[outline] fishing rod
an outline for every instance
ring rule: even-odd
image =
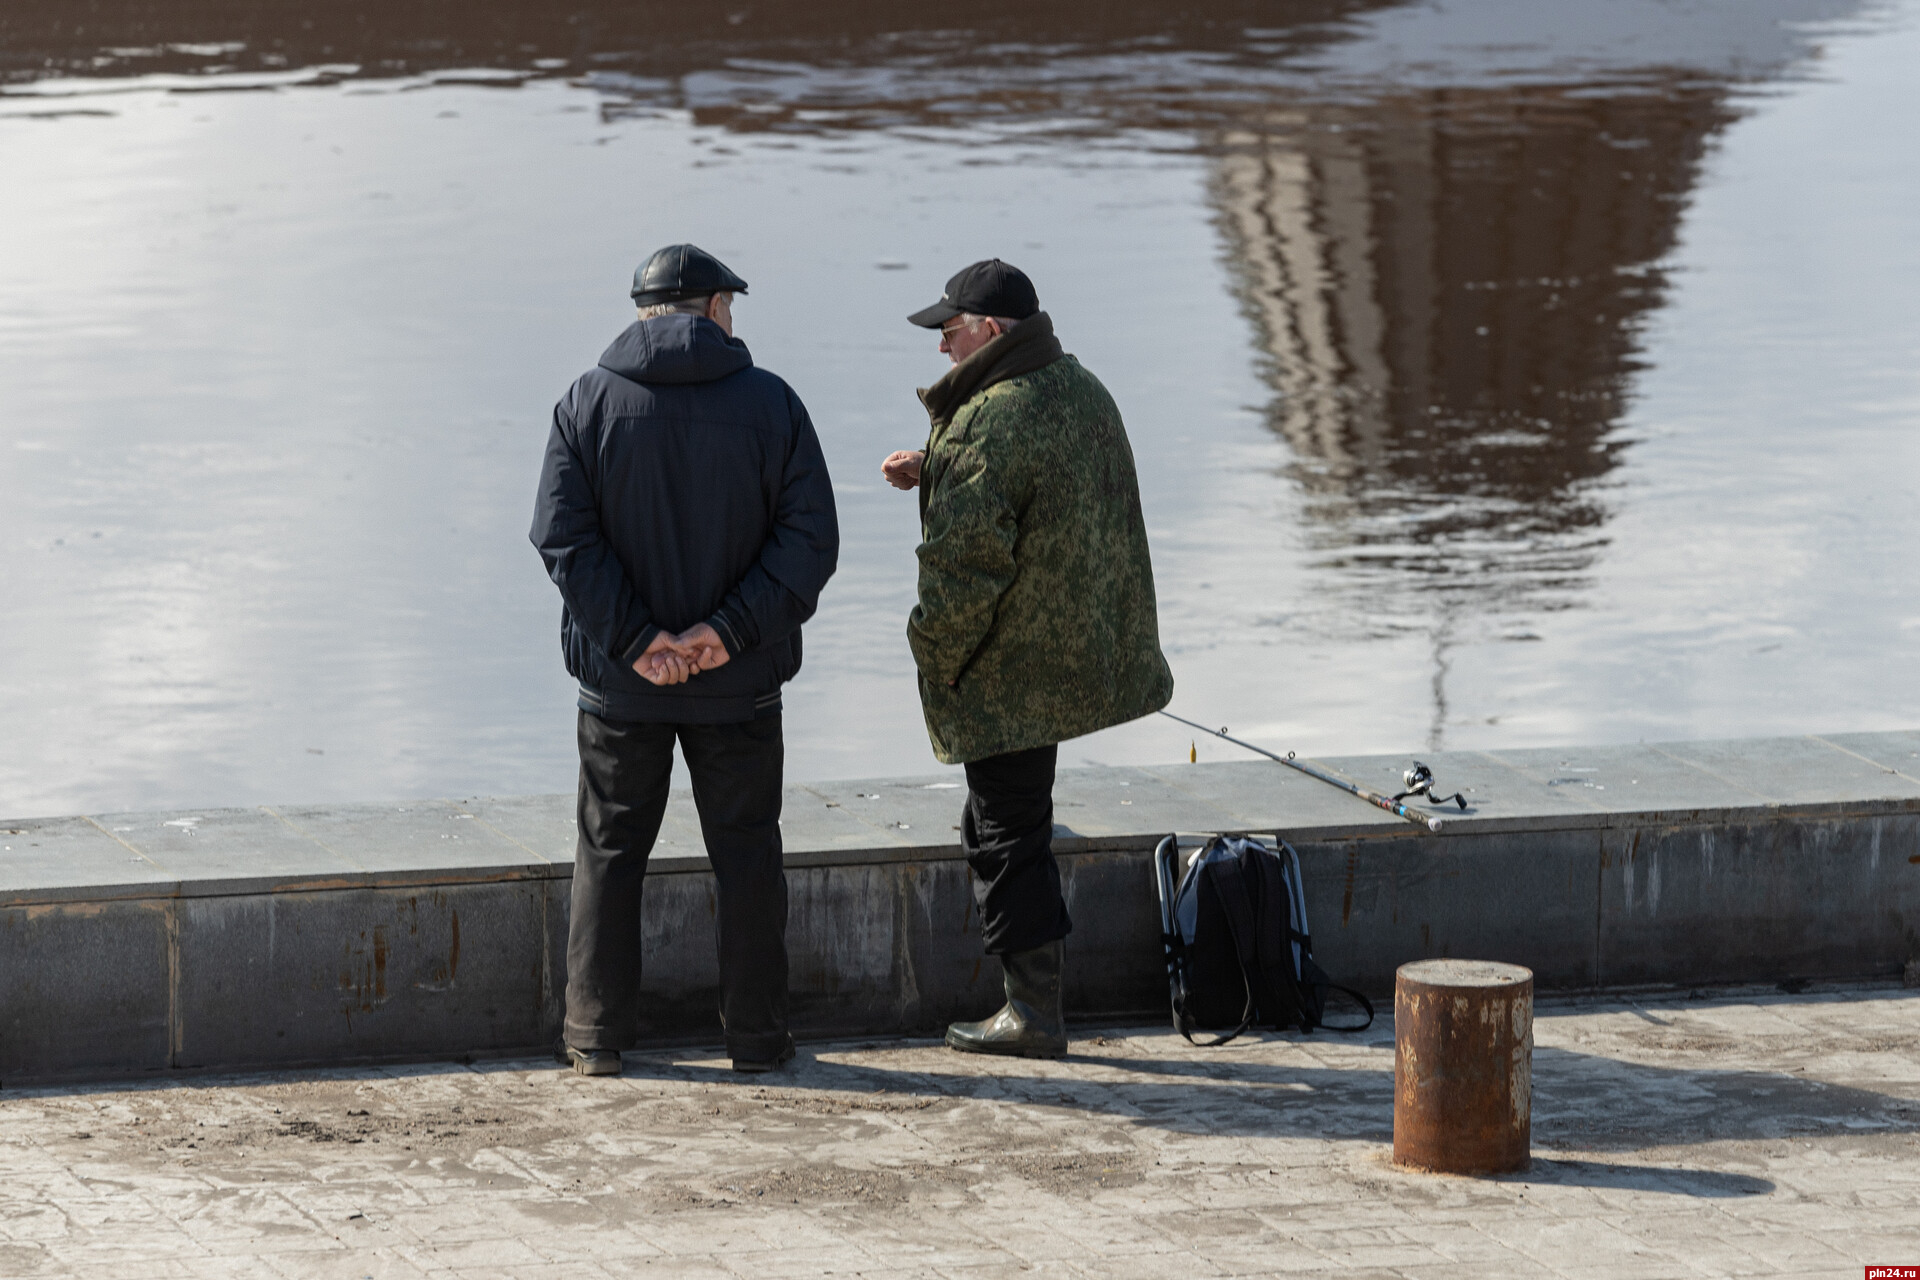
[[[1159,714],[1254,752],[1336,787],[1432,832],[1439,833],[1444,825],[1442,818],[1417,812],[1400,803],[1397,799],[1347,781],[1295,758],[1292,751],[1283,756],[1231,736],[1223,729],[1214,729],[1161,709]],[[1457,793],[1453,798],[1464,808],[1464,798]],[[1429,773],[1426,779],[1430,787],[1431,777]]]

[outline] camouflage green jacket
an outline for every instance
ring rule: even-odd
[[[1117,407],[1101,383],[1060,347],[1043,312],[990,343],[921,395],[934,421],[922,470],[918,600],[908,626],[932,748],[941,762],[958,763],[1062,741],[1149,714],[1169,703],[1174,680],[1159,647],[1155,591],[1132,454]]]

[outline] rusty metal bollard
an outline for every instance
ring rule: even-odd
[[[1393,1163],[1434,1172],[1478,1174],[1525,1170],[1530,1159],[1533,974],[1524,966],[1484,961],[1441,959],[1408,963],[1397,970],[1395,1001],[1395,1083]]]

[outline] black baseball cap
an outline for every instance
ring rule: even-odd
[[[1019,269],[996,258],[977,262],[963,269],[948,281],[940,301],[909,316],[909,322],[920,327],[937,328],[961,313],[1024,320],[1039,311],[1037,293],[1029,277]]]
[[[748,285],[716,258],[692,244],[676,244],[656,251],[635,271],[631,297],[635,304],[644,307],[725,292],[745,295]]]

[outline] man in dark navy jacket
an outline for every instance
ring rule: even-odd
[[[530,534],[563,598],[562,641],[568,672],[579,681],[578,745],[581,761],[564,1038],[568,1060],[584,1075],[615,1074],[638,1033],[642,883],[667,802],[674,742],[680,743],[717,884],[721,1012],[729,1055],[737,1070],[770,1070],[789,1060],[785,884],[779,826],[782,790],[781,686],[801,667],[801,632],[837,562],[838,532],[832,488],[817,437],[802,402],[781,378],[754,366],[745,344],[732,336],[731,302],[748,286],[718,261],[690,244],[659,250],[636,272],[632,294],[640,314],[556,406]]]

